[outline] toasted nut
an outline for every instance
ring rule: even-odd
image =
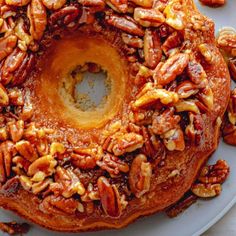
[[[26,191],[30,191],[32,187],[32,182],[28,176],[22,175],[19,177],[20,182],[22,186]]]
[[[7,106],[9,103],[9,98],[6,90],[2,84],[0,82],[0,106]]]
[[[153,1],[154,0],[129,0],[139,6],[143,7],[148,8],[152,7]]]
[[[200,111],[194,100],[185,100],[187,101],[182,100],[184,101],[179,101],[179,102],[175,104],[176,111],[179,112],[188,111],[192,112],[196,114],[199,114],[200,112]]]
[[[179,0],[173,0],[167,5],[164,11],[165,17],[166,15],[166,20],[165,22],[172,27],[177,30],[183,30],[186,24],[185,14],[183,10],[182,9],[182,5],[181,5]]]
[[[168,58],[168,60],[166,62],[159,67],[158,65],[156,69],[155,69],[153,77],[157,82],[158,85],[163,85],[163,86],[169,83],[174,80],[178,75],[182,74],[182,73],[188,64],[189,60],[189,55],[184,53],[178,53]]]
[[[143,145],[143,138],[141,135],[134,133],[127,133],[123,134],[119,132],[113,136],[108,138],[105,142],[103,146],[103,148],[110,152],[114,153],[114,155],[118,156],[122,155],[126,153],[135,151],[137,149],[141,148]]]
[[[33,146],[27,141],[23,140],[18,142],[15,144],[15,146],[20,155],[23,156],[23,157],[31,162],[35,161],[38,157],[37,153]]]
[[[177,86],[176,90],[175,90],[179,96],[179,98],[187,98],[198,93],[199,90],[196,88],[198,87],[191,82],[189,81],[185,81],[183,82]]]
[[[208,84],[206,87],[202,89],[200,93],[199,92],[197,96],[199,100],[203,102],[204,106],[205,104],[208,109],[209,107],[209,110],[213,109],[214,103],[214,96],[212,90]]]
[[[135,21],[136,21],[141,25],[145,27],[159,27],[165,20],[165,18],[163,14],[157,9],[151,9],[139,8],[135,8],[134,13],[134,17]]]
[[[105,177],[101,176],[98,180],[97,182],[99,194],[101,199],[101,202],[104,212],[111,217],[119,217],[121,214],[124,207],[122,204],[121,198],[117,189],[115,185],[111,185]]]
[[[224,5],[226,2],[226,0],[201,0],[199,1],[205,5],[212,7],[218,7]]]
[[[97,161],[97,165],[102,169],[105,170],[112,176],[118,175],[121,172],[127,173],[129,170],[129,166],[123,161],[117,157],[110,154],[105,154],[107,155],[104,155],[101,161]]]
[[[55,171],[55,166],[57,165],[57,161],[50,155],[45,156],[41,157],[36,160],[29,166],[28,173],[29,176],[33,176],[34,175],[38,173],[36,172],[42,172],[46,175],[44,176],[49,176],[53,174]]]
[[[113,26],[123,31],[134,35],[143,36],[144,34],[144,32],[141,27],[140,27],[134,22],[132,18],[127,17],[123,17],[115,15],[110,15],[109,17],[108,15],[106,19],[108,24]]]
[[[105,0],[106,4],[109,6],[115,11],[119,13],[126,13],[128,10],[128,1],[126,0]]]
[[[0,141],[6,141],[8,139],[8,135],[7,128],[5,127],[1,127],[0,130]]]
[[[216,164],[203,167],[203,169],[202,169],[199,177],[198,178],[199,181],[206,184],[222,184],[227,178],[230,172],[230,170],[229,166],[225,160],[218,160],[216,163]]]
[[[192,192],[197,196],[203,198],[210,198],[215,197],[219,195],[220,195],[222,189],[220,184],[207,184],[197,183],[199,184],[194,184],[191,189]]]
[[[99,146],[90,146],[92,147],[84,148],[74,148],[74,153],[71,154],[71,160],[73,164],[74,165],[82,169],[91,169],[95,167],[96,166],[96,162],[102,158],[103,152],[101,147]]]
[[[144,40],[144,56],[147,67],[154,69],[160,61],[162,57],[162,55],[161,44],[160,39],[156,31],[151,31],[150,29],[146,29],[145,31]]]
[[[17,7],[21,7],[26,5],[31,1],[29,0],[5,0],[5,3],[8,5]]]
[[[62,143],[54,142],[53,142],[50,147],[50,153],[52,156],[56,154],[63,154],[65,152],[65,148],[63,144]]]
[[[165,41],[162,46],[162,49],[165,54],[165,55],[170,56],[172,51],[177,48],[181,46],[182,40],[180,36],[181,35],[177,33],[179,32],[173,32]]]
[[[46,28],[47,23],[47,19],[46,10],[41,0],[31,0],[31,2],[27,9],[27,15],[30,21],[30,33],[35,40],[40,40],[43,35],[44,31]]]
[[[139,198],[149,191],[151,182],[152,170],[151,165],[148,161],[147,163],[147,158],[145,155],[141,154],[138,154],[134,159],[131,165],[131,168],[129,174],[129,183],[132,193],[134,193],[137,198]]]
[[[66,0],[42,0],[43,3],[48,9],[53,10],[57,10],[61,8],[63,7],[61,6],[64,6],[66,2]]]
[[[0,61],[10,54],[13,50],[15,47],[17,43],[17,37],[14,35],[10,35],[0,38]]]
[[[214,61],[214,56],[211,48],[210,45],[209,45],[205,43],[203,44],[201,44],[198,46],[199,50],[205,59],[209,64],[212,64]]]
[[[8,130],[10,135],[10,137],[13,142],[17,142],[23,137],[24,129],[24,121],[20,120],[19,120],[15,122],[14,121],[12,122],[7,123]]]

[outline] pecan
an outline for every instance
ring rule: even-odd
[[[198,89],[196,85],[189,81],[185,81],[180,84],[179,84],[175,90],[175,91],[179,96],[179,98],[183,98],[181,99],[187,98],[198,93],[199,90]]]
[[[214,61],[214,54],[213,54],[211,46],[209,44],[203,43],[204,44],[200,44],[198,47],[199,50],[202,55],[206,61],[207,62],[210,64],[212,64]]]
[[[76,176],[72,170],[63,168],[58,166],[56,169],[55,176],[55,183],[52,183],[50,187],[51,190],[56,194],[60,193],[63,197],[68,198],[77,193],[77,194],[82,195],[85,193],[85,189],[83,185],[80,181],[78,177]]]
[[[199,63],[195,60],[190,60],[187,67],[187,72],[190,79],[194,84],[199,84],[203,81],[206,80],[207,76],[205,71],[200,63]]]
[[[18,234],[20,235],[27,234],[30,228],[30,225],[26,223],[7,222],[0,222],[0,230],[10,235],[18,235]]]
[[[140,8],[138,7],[134,9],[134,17],[135,21],[136,21],[141,25],[145,27],[159,27],[164,21],[165,23],[165,18],[163,14],[157,9],[150,9]]]
[[[186,22],[186,17],[184,12],[182,8],[182,6],[179,0],[173,0],[167,5],[164,11],[164,16],[165,14],[166,18],[165,22],[172,27],[177,30],[182,30],[185,28]]]
[[[184,53],[178,53],[174,55],[170,57],[169,57],[167,61],[159,67],[158,65],[156,69],[155,69],[153,77],[157,82],[158,85],[163,85],[163,86],[169,83],[174,80],[178,75],[182,74],[182,73],[188,64],[189,60],[189,55]]]
[[[165,133],[170,130],[175,128],[180,121],[180,119],[181,119],[179,115],[175,115],[174,113],[174,109],[172,108],[168,109],[166,109],[163,113],[159,114],[157,114],[157,113],[153,115],[152,127],[151,127],[154,134],[160,135]]]
[[[66,2],[66,0],[42,0],[42,2],[46,8],[50,9],[51,10],[57,10],[61,8],[63,7],[61,6],[64,6]]]
[[[132,2],[136,5],[146,8],[148,8],[152,7],[153,1],[154,0],[129,0]]]
[[[43,181],[37,182],[32,184],[32,193],[36,195],[37,194],[38,194],[43,191],[45,191],[52,182],[52,179],[44,179]]]
[[[233,30],[222,30],[217,40],[217,43],[220,49],[221,49],[231,56],[236,56],[236,32]]]
[[[121,197],[115,185],[111,185],[107,179],[106,177],[100,176],[97,182],[99,195],[100,195],[100,199],[104,212],[111,217],[119,217],[121,214],[123,209],[126,205],[122,204]]]
[[[1,127],[0,130],[0,141],[6,141],[8,138],[8,132],[6,127]]]
[[[16,88],[10,88],[12,89],[8,89],[8,94],[9,100],[11,105],[18,106],[22,106],[24,105],[24,101],[23,97],[22,92],[20,89]]]
[[[127,164],[119,158],[110,154],[105,154],[102,159],[102,160],[96,162],[98,166],[102,169],[107,171],[111,176],[115,176],[119,174],[120,172],[127,173],[129,171],[129,167],[128,164]]]
[[[6,90],[2,84],[0,82],[0,106],[7,106],[9,103],[9,98]]]
[[[194,203],[197,201],[197,196],[190,193],[190,194],[188,193],[183,197],[176,203],[170,207],[165,211],[168,216],[172,218],[175,217],[192,205]]]
[[[126,13],[128,10],[128,1],[126,0],[105,0],[107,5],[109,5],[113,10],[118,12],[121,13]]]
[[[227,109],[228,113],[228,118],[229,122],[233,125],[236,125],[236,89],[232,90],[231,92],[229,104]]]
[[[123,42],[129,46],[136,48],[142,48],[143,46],[143,40],[136,36],[130,35],[131,34],[122,33],[122,40],[125,41]]]
[[[203,167],[199,176],[198,179],[201,183],[208,184],[222,184],[227,178],[230,172],[230,169],[226,161],[224,160],[219,160],[213,165],[205,166]]]
[[[20,120],[17,121],[9,122],[8,121],[7,125],[10,136],[11,139],[14,143],[19,141],[23,136],[24,130],[24,121]]]
[[[31,162],[34,162],[38,157],[37,153],[33,146],[30,142],[23,140],[20,141],[15,144],[15,147],[19,154],[27,160]]]
[[[138,125],[147,125],[152,123],[152,119],[153,111],[151,110],[137,110],[139,111],[134,111],[132,114],[133,117],[132,118],[133,122]]]
[[[21,114],[19,115],[20,119],[24,120],[25,121],[26,121],[32,118],[33,112],[33,108],[29,97],[27,92],[26,95],[24,98],[24,105],[23,105]]]
[[[146,64],[148,67],[154,69],[160,61],[162,57],[162,55],[161,44],[160,39],[156,31],[148,29],[145,30],[144,41],[144,56]]]
[[[29,0],[5,0],[5,3],[10,6],[19,7],[25,6],[31,1]]]
[[[101,147],[99,146],[90,146],[92,147],[84,148],[74,148],[74,153],[71,154],[71,158],[72,164],[79,168],[84,169],[92,169],[96,166],[96,162],[102,158],[103,152]]]
[[[25,79],[28,74],[32,68],[33,64],[33,60],[34,58],[33,54],[28,54],[18,48],[16,48],[6,59],[3,65],[0,75],[1,80],[4,85],[10,83],[11,81],[12,85],[18,85],[24,82]]]
[[[25,22],[23,18],[19,18],[16,23],[16,25],[14,29],[15,33],[18,38],[18,47],[23,51],[27,51],[27,48],[30,44],[33,45],[33,41],[32,36],[27,33],[25,29]]]
[[[31,2],[27,9],[27,15],[30,21],[30,33],[35,40],[39,40],[42,38],[45,28],[46,30],[47,20],[46,9],[41,1],[42,0],[31,0]]]
[[[66,26],[75,21],[79,17],[80,13],[81,13],[79,9],[75,6],[69,5],[71,6],[65,6],[65,7],[58,10],[52,14],[51,15],[49,18],[49,25],[54,28],[59,28],[62,26]]]
[[[185,133],[189,139],[191,143],[196,144],[194,145],[199,145],[204,142],[203,136],[204,124],[202,117],[199,115],[194,114],[190,112],[189,115],[189,122],[190,120],[189,126],[188,124],[185,130]]]
[[[174,49],[175,49],[181,46],[182,40],[179,33],[177,32],[173,32],[165,41],[161,47],[163,51],[165,54],[165,55],[169,56],[173,50]]]
[[[202,90],[198,93],[197,97],[210,111],[213,107],[214,103],[214,96],[212,90],[208,84],[205,88],[201,89]]]
[[[236,83],[236,58],[232,59],[230,59],[228,63],[229,70],[231,75],[231,79],[233,79]]]
[[[192,186],[191,191],[197,196],[203,198],[210,198],[218,196],[221,192],[222,188],[221,189],[221,184],[207,184],[197,183]]]
[[[10,141],[7,141],[0,144],[0,182],[2,183],[6,181],[8,176],[10,176],[11,172],[12,159],[15,154],[14,144]]]
[[[199,0],[202,4],[212,7],[216,7],[223,6],[226,2],[226,0]]]
[[[223,134],[224,142],[228,143],[226,144],[235,145],[236,147],[236,126],[231,124],[232,123],[226,123],[226,124],[223,129]]]
[[[93,188],[95,187],[90,183],[89,183],[87,188],[85,192],[81,197],[81,200],[84,202],[89,202],[97,200],[100,200],[100,197],[97,189]]]
[[[52,144],[51,142],[50,149],[50,154],[53,156],[57,154],[61,154],[65,153],[66,150],[63,144],[58,142],[53,142]]]
[[[175,104],[176,111],[179,112],[188,111],[192,112],[196,114],[199,114],[200,112],[199,108],[197,104],[197,101],[195,100],[182,100]]]
[[[28,176],[23,175],[22,174],[19,178],[20,183],[24,190],[29,191],[31,190],[32,186],[32,182]]]
[[[103,148],[109,152],[114,153],[114,155],[119,156],[124,154],[128,152],[132,152],[142,147],[143,145],[143,137],[140,135],[132,132],[130,133],[125,133],[117,132],[116,134],[112,136],[107,138],[104,143]]]
[[[138,198],[142,197],[145,193],[149,192],[150,188],[152,172],[152,168],[150,163],[147,161],[147,157],[145,155],[141,154],[138,154],[134,159],[131,165],[131,168],[129,174],[129,185],[131,190],[134,195]]]
[[[106,16],[106,20],[108,24],[117,28],[123,31],[133,35],[142,36],[144,35],[144,33],[143,29],[134,22],[133,18],[127,16],[125,17],[116,15],[112,14],[114,15],[108,15]]]
[[[175,151],[173,150],[182,151],[185,149],[185,145],[184,136],[182,129],[181,130],[180,126],[177,126],[176,128],[169,131],[168,131],[162,135],[161,134],[161,138],[163,138],[164,142],[164,144],[169,151]]]
[[[12,170],[18,175],[22,175],[28,171],[28,167],[30,166],[31,162],[24,158],[20,156],[15,156],[12,160],[12,162],[15,166],[12,167]]]
[[[137,98],[131,105],[132,105],[133,110],[137,110],[137,109],[146,107],[154,104],[160,101],[162,104],[166,105],[172,103],[176,103],[179,99],[177,93],[165,90],[166,89],[161,89],[155,88],[153,84],[151,83],[146,83],[142,90],[138,93]]]
[[[35,146],[39,155],[42,156],[48,155],[49,154],[49,150],[48,139],[44,137],[44,138],[39,139],[35,144]]]
[[[16,45],[17,41],[17,37],[15,35],[9,34],[11,35],[8,35],[4,37],[0,38],[0,61],[10,54],[12,52]]]
[[[77,209],[78,205],[78,201],[72,198],[67,199],[60,196],[58,196],[50,195],[43,199],[43,200],[39,206],[39,209],[43,212],[47,214],[51,214],[62,215],[68,214],[70,215],[75,213]]]
[[[34,178],[35,180],[38,176],[40,180],[42,180],[47,176],[48,176],[52,175],[55,171],[55,166],[57,165],[57,161],[50,155],[46,155],[48,156],[44,156],[37,159],[30,165],[28,169],[28,173],[26,173],[30,176],[34,176]]]

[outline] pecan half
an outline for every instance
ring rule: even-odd
[[[42,38],[45,28],[46,30],[47,20],[46,9],[43,4],[41,0],[31,0],[31,2],[29,6],[28,4],[27,15],[30,21],[30,33],[35,40],[39,40]]]
[[[129,174],[129,185],[132,192],[137,198],[140,198],[141,197],[150,190],[151,179],[152,173],[152,169],[151,164],[147,161],[147,157],[145,155],[141,154],[138,154],[134,159],[131,165],[131,168]]]
[[[8,35],[4,37],[0,38],[0,61],[10,54],[12,52],[15,47],[17,43],[17,37],[15,35],[9,34],[11,35]]]
[[[0,230],[10,235],[19,235],[17,234],[22,235],[28,233],[29,229],[30,229],[30,225],[26,223],[7,222],[0,222]]]
[[[136,5],[143,7],[148,8],[152,7],[153,1],[154,0],[129,0],[132,2]]]
[[[158,65],[156,69],[155,68],[154,74],[153,76],[158,85],[166,85],[175,79],[178,75],[182,74],[182,73],[188,64],[189,60],[189,55],[184,53],[178,53],[174,55],[170,57],[169,57],[167,61],[159,67]]]
[[[155,88],[154,84],[153,84],[150,82],[145,84],[141,91],[137,94],[136,99],[131,105],[134,111],[141,108],[146,108],[144,107],[150,106],[156,103],[160,102],[165,105],[178,102],[179,98],[177,93],[169,91],[168,91],[165,89],[161,89]]]
[[[199,0],[202,4],[212,7],[216,7],[223,6],[226,2],[226,0]]]
[[[9,103],[9,98],[6,90],[4,86],[0,83],[0,106],[7,106]]]
[[[23,137],[24,129],[24,121],[20,120],[16,121],[9,122],[7,123],[8,131],[10,135],[11,140],[15,143],[16,142],[17,142]]]
[[[156,31],[150,30],[151,29],[147,29],[145,30],[144,41],[144,56],[147,68],[148,67],[154,69],[160,61],[162,57],[162,55],[161,44],[160,39]]]
[[[172,34],[168,36],[168,37],[165,41],[161,47],[163,51],[166,54],[164,55],[170,56],[172,51],[177,48],[181,46],[182,42],[182,40],[179,33],[177,32],[173,32]]]
[[[221,184],[207,184],[197,183],[192,186],[191,191],[197,196],[203,198],[210,198],[214,197],[219,196],[222,190]]]
[[[121,215],[122,211],[126,205],[127,204],[122,204],[122,198],[119,193],[115,185],[111,185],[107,179],[106,177],[100,176],[97,182],[99,195],[100,195],[100,199],[104,212],[111,217],[118,217]]]
[[[52,10],[57,10],[61,8],[63,7],[61,6],[64,6],[66,2],[66,0],[42,0],[42,2],[44,5],[45,6],[49,9]]]
[[[74,152],[71,154],[71,158],[72,164],[79,168],[84,169],[92,169],[96,166],[96,162],[102,158],[103,152],[101,147],[100,146],[96,146],[92,147],[93,146],[86,148],[74,148]]]
[[[112,14],[114,15],[108,15],[106,16],[106,20],[108,24],[117,28],[123,31],[133,35],[143,36],[144,34],[144,33],[143,29],[134,22],[133,18],[129,17],[126,16],[126,17],[116,15]]]
[[[39,208],[41,211],[47,214],[65,215],[69,214],[70,215],[75,213],[77,209],[78,205],[79,202],[72,198],[67,199],[60,196],[58,196],[50,195],[43,199],[44,200],[40,203]]]
[[[9,177],[11,173],[12,159],[15,154],[15,150],[14,145],[11,141],[7,141],[0,144],[0,183],[4,183],[7,179],[7,177]]]
[[[31,0],[5,0],[5,2],[6,4],[11,6],[18,7],[26,6],[30,1]]]
[[[129,167],[128,164],[127,164],[119,158],[113,155],[109,154],[105,154],[102,159],[102,160],[96,162],[98,166],[102,169],[107,171],[111,176],[115,176],[119,174],[120,172],[127,173],[129,171]]]
[[[136,21],[141,25],[145,27],[159,27],[165,20],[165,18],[163,14],[157,9],[150,9],[140,8],[138,7],[134,9],[134,17],[135,21]]]
[[[140,38],[139,37],[124,33],[122,33],[122,39],[124,42],[126,44],[132,47],[137,48],[143,48],[143,40]]]
[[[198,178],[199,181],[206,184],[222,184],[227,178],[230,172],[230,169],[226,161],[224,160],[218,160],[216,163],[216,164],[203,167],[200,174]]]
[[[38,157],[37,153],[35,149],[31,143],[25,140],[22,140],[18,142],[15,145],[15,147],[19,154],[27,160],[31,162],[35,161]]]
[[[105,0],[107,5],[108,5],[114,10],[119,13],[126,13],[128,10],[128,1],[126,0]]]
[[[187,98],[198,93],[199,91],[196,85],[191,82],[186,80],[181,83],[176,87],[175,91],[179,96],[179,98],[183,98],[181,99]]]
[[[236,58],[232,59],[230,59],[228,63],[229,70],[231,75],[231,79],[233,79],[236,83]]]
[[[124,134],[120,132],[119,132],[114,135],[106,139],[104,144],[103,147],[103,148],[109,152],[114,153],[114,155],[119,156],[124,154],[128,152],[132,152],[142,147],[143,145],[143,138],[140,134],[132,133],[134,132]]]

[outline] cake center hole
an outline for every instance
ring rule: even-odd
[[[73,85],[72,96],[75,107],[83,111],[91,111],[97,108],[102,108],[106,102],[111,90],[111,82],[109,77],[106,71],[102,69],[99,65],[92,63],[87,63],[83,66],[79,66],[71,72],[71,76],[73,79]]]

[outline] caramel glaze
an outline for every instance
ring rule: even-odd
[[[110,217],[98,210],[88,216],[83,214],[75,215],[47,215],[38,210],[40,199],[35,196],[28,193],[18,186],[17,179],[12,179],[13,184],[8,184],[0,191],[0,202],[3,207],[12,210],[38,224],[50,229],[61,231],[82,231],[123,227],[141,216],[148,215],[164,209],[179,200],[183,195],[189,189],[196,178],[200,168],[208,159],[217,146],[219,138],[219,127],[216,121],[218,117],[222,118],[228,102],[230,89],[230,81],[227,67],[218,49],[216,48],[214,40],[214,24],[207,17],[205,23],[209,26],[209,30],[199,35],[186,27],[184,35],[186,41],[191,42],[188,46],[194,52],[198,44],[205,42],[212,45],[212,50],[215,56],[215,63],[208,65],[203,65],[205,69],[213,91],[214,97],[214,107],[212,111],[203,115],[204,125],[204,142],[198,146],[187,146],[183,152],[176,151],[166,153],[166,157],[165,166],[158,168],[153,167],[153,172],[150,192],[145,195],[145,199],[132,199],[120,217],[116,219]],[[72,117],[71,121],[68,122],[65,108],[62,101],[50,101],[53,97],[44,89],[45,81],[43,83],[36,77],[41,73],[36,73],[34,77],[30,78],[24,85],[30,91],[35,111],[33,119],[41,124],[56,128],[67,138],[72,138],[75,143],[82,138],[95,140],[99,138],[99,133],[104,126],[87,130],[82,129],[78,126],[76,117]],[[128,102],[132,98],[133,94],[131,89],[132,81],[126,78],[126,84],[122,102],[119,106],[119,111],[109,119],[115,120],[116,116],[125,117]],[[53,68],[50,61],[57,52],[57,46],[66,47],[66,40],[63,42],[55,42],[56,47],[48,51],[45,57],[45,66],[51,70]],[[184,4],[189,13],[188,18],[188,22],[192,13],[197,11],[191,0],[184,0]],[[169,170],[174,170],[177,166],[182,174],[174,178],[168,178]],[[126,73],[126,66],[121,60],[110,64],[109,66],[116,64],[123,68],[123,73]],[[56,77],[47,81],[50,90],[50,83],[58,83]],[[118,58],[120,58],[118,54],[111,48],[112,53]],[[57,91],[55,91],[53,96],[58,97]],[[104,57],[108,56],[104,50]],[[48,106],[51,102],[53,107]],[[42,62],[42,72],[44,67]],[[95,40],[92,36],[91,40]]]

